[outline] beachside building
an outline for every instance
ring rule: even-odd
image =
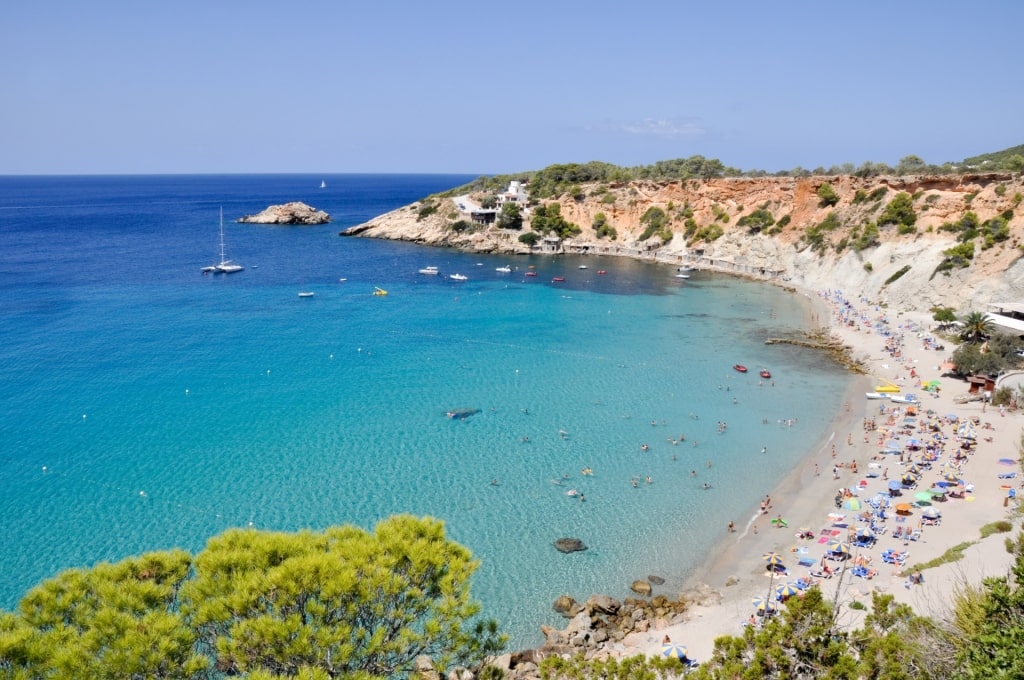
[[[1024,303],[988,303],[989,310],[986,314],[986,319],[990,321],[999,331],[1017,336],[1024,336]]]
[[[517,180],[512,180],[505,191],[497,195],[497,208],[499,211],[507,203],[516,203],[525,211],[527,202],[529,198],[528,193],[521,182]]]

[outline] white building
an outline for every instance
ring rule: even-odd
[[[521,208],[525,209],[529,196],[527,192],[520,181],[514,180],[511,181],[507,190],[497,195],[497,208],[499,211],[507,203],[515,203],[519,204]]]

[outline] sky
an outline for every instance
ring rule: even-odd
[[[785,170],[871,161],[892,164],[912,153],[936,165],[1024,143],[1024,93],[1019,29],[1024,21],[1024,3],[1015,0],[862,2],[688,2],[684,0],[520,0],[513,2],[350,0],[177,0],[170,2],[52,0],[7,3],[0,26],[0,174],[327,173],[515,173],[559,163],[603,161],[629,167],[700,154],[740,169]]]

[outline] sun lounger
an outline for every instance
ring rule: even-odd
[[[912,541],[917,541],[921,536],[921,532],[918,530],[914,530],[907,538]]]
[[[1017,473],[1015,472],[1010,472],[1008,473],[1002,473],[998,475],[998,478],[1003,479],[1008,479],[1015,478]]]

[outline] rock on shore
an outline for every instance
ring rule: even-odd
[[[328,213],[318,210],[313,207],[301,202],[290,202],[285,204],[270,206],[258,214],[244,216],[238,219],[240,223],[293,225],[318,225],[330,222],[330,217]]]

